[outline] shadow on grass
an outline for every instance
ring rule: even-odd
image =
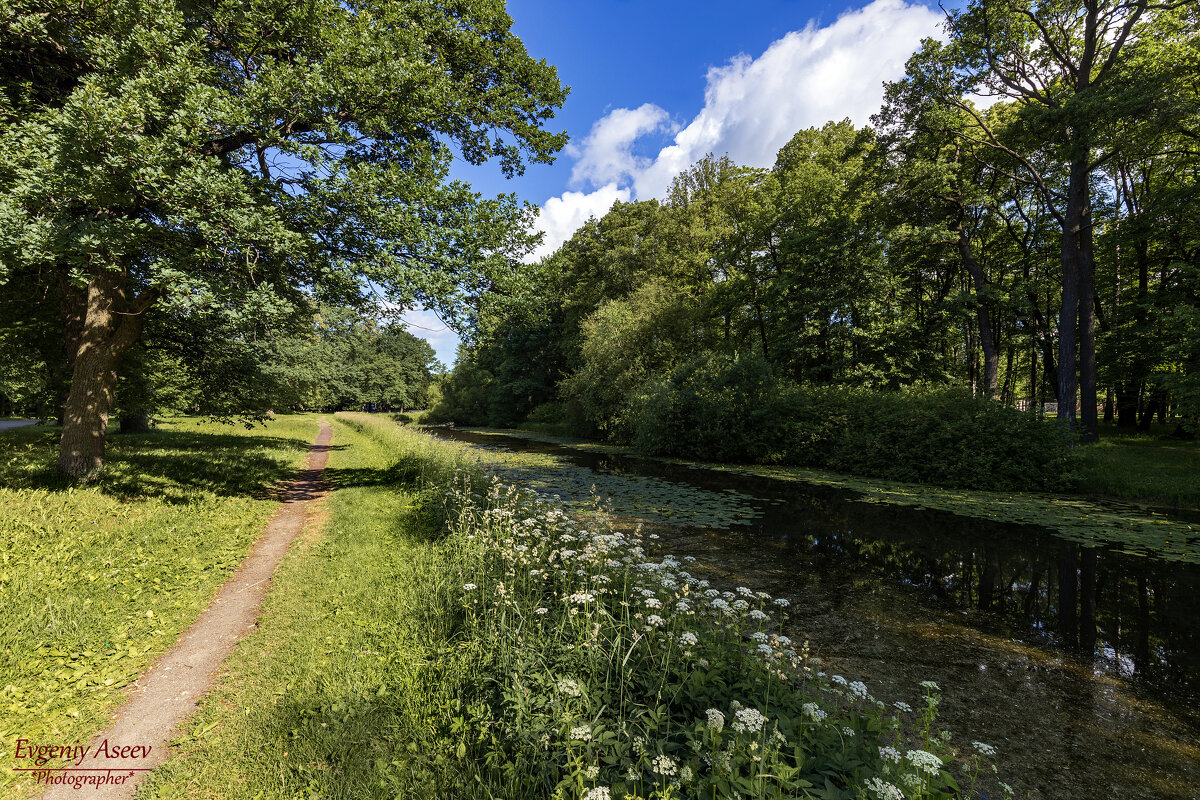
[[[372,692],[330,691],[280,705],[268,724],[268,747],[290,755],[277,761],[281,785],[297,796],[372,798],[414,797],[433,798],[460,795],[464,781],[453,776],[462,769],[454,766],[450,752],[444,752],[444,731],[418,731],[411,702],[403,699],[398,691],[377,694],[381,687]],[[414,734],[425,741],[413,741]]]
[[[155,498],[170,503],[189,503],[197,491],[228,497],[283,499],[286,482],[298,474],[292,465],[296,452],[307,452],[313,443],[297,438],[160,430],[144,434],[118,434],[109,437],[104,471],[95,485],[105,494],[121,499]],[[0,441],[0,487],[64,491],[74,484],[57,473],[58,430],[36,431],[19,431],[13,438]],[[341,449],[336,444],[327,449]]]

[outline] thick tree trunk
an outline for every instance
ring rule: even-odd
[[[140,337],[142,326],[142,314],[154,299],[150,291],[132,304],[126,303],[123,276],[106,270],[93,276],[88,288],[81,333],[73,364],[71,385],[65,404],[58,470],[75,480],[86,481],[95,478],[103,466],[106,429],[115,394],[117,372],[122,354]]]
[[[1140,387],[1137,381],[1131,380],[1117,384],[1116,392],[1116,414],[1117,424],[1119,428],[1135,429],[1137,425],[1137,411]]]
[[[1071,430],[1075,430],[1077,395],[1077,371],[1079,364],[1076,345],[1085,346],[1085,340],[1094,346],[1094,316],[1089,313],[1087,317],[1093,321],[1091,338],[1081,329],[1081,275],[1083,268],[1080,242],[1090,198],[1089,173],[1089,148],[1079,145],[1079,150],[1070,167],[1067,202],[1061,241],[1062,297],[1059,323],[1058,393],[1059,397],[1057,417],[1061,424]],[[1092,293],[1086,295],[1089,307]]]

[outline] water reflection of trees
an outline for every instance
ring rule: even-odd
[[[1088,547],[1065,541],[1044,530],[975,520],[938,512],[856,502],[835,493],[790,490],[788,504],[768,514],[759,528],[765,536],[785,534],[791,559],[819,560],[822,573],[860,580],[865,573],[875,580],[912,586],[930,602],[975,612],[974,624],[998,634],[1065,648],[1109,671],[1145,681],[1163,692],[1200,700],[1200,567],[1129,555],[1110,548]]]
[[[855,493],[840,489],[675,466],[652,460],[567,450],[553,445],[510,440],[513,449],[555,452],[582,466],[606,472],[652,476],[719,491],[733,490],[775,501],[756,522],[753,540],[723,536],[729,561],[743,561],[750,552],[772,551],[774,565],[844,582],[848,592],[869,582],[912,587],[929,603],[972,612],[972,622],[982,629],[1032,643],[1064,648],[1102,668],[1194,705],[1200,702],[1200,567],[1124,554],[1112,548],[1087,547],[1058,538],[1044,529],[992,522],[935,511],[858,501]]]

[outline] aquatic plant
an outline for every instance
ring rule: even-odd
[[[932,798],[956,796],[960,791],[948,768],[952,755],[947,738],[934,730],[937,696],[927,687],[925,707],[914,713],[873,698],[866,684],[823,673],[806,649],[779,633],[790,612],[788,601],[743,587],[725,591],[687,572],[688,557],[651,556],[640,532],[614,530],[605,514],[571,515],[559,501],[492,479],[484,486],[478,474],[463,469],[446,497],[449,541],[458,561],[463,646],[474,648],[472,674],[453,721],[462,760],[478,769],[478,778],[495,796],[574,798],[861,797]]]

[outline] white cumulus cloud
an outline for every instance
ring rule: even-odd
[[[618,187],[616,182],[610,182],[589,193],[568,191],[559,196],[550,198],[541,207],[536,226],[544,235],[542,243],[529,257],[529,261],[536,261],[552,253],[591,217],[602,217],[616,201],[628,202],[631,197],[631,189]]]
[[[586,182],[600,186],[634,176],[649,165],[650,159],[636,157],[631,150],[634,142],[643,135],[669,128],[669,115],[664,109],[651,103],[646,103],[635,109],[617,108],[597,121],[579,148],[572,147],[567,151],[578,158],[573,168],[571,182],[573,186],[581,186]]]
[[[849,117],[858,126],[866,125],[883,100],[883,83],[903,77],[905,63],[924,37],[941,36],[942,13],[906,0],[877,0],[864,7],[844,13],[823,28],[814,22],[775,41],[757,58],[742,54],[707,72],[704,108],[653,158],[638,157],[632,151],[640,136],[672,130],[668,112],[649,101],[635,109],[617,108],[598,120],[578,148],[567,151],[577,158],[572,174],[572,187],[590,185],[609,191],[609,184],[633,189],[631,196],[641,199],[664,196],[674,176],[708,154],[727,155],[741,165],[772,167],[778,151],[797,131]]]

